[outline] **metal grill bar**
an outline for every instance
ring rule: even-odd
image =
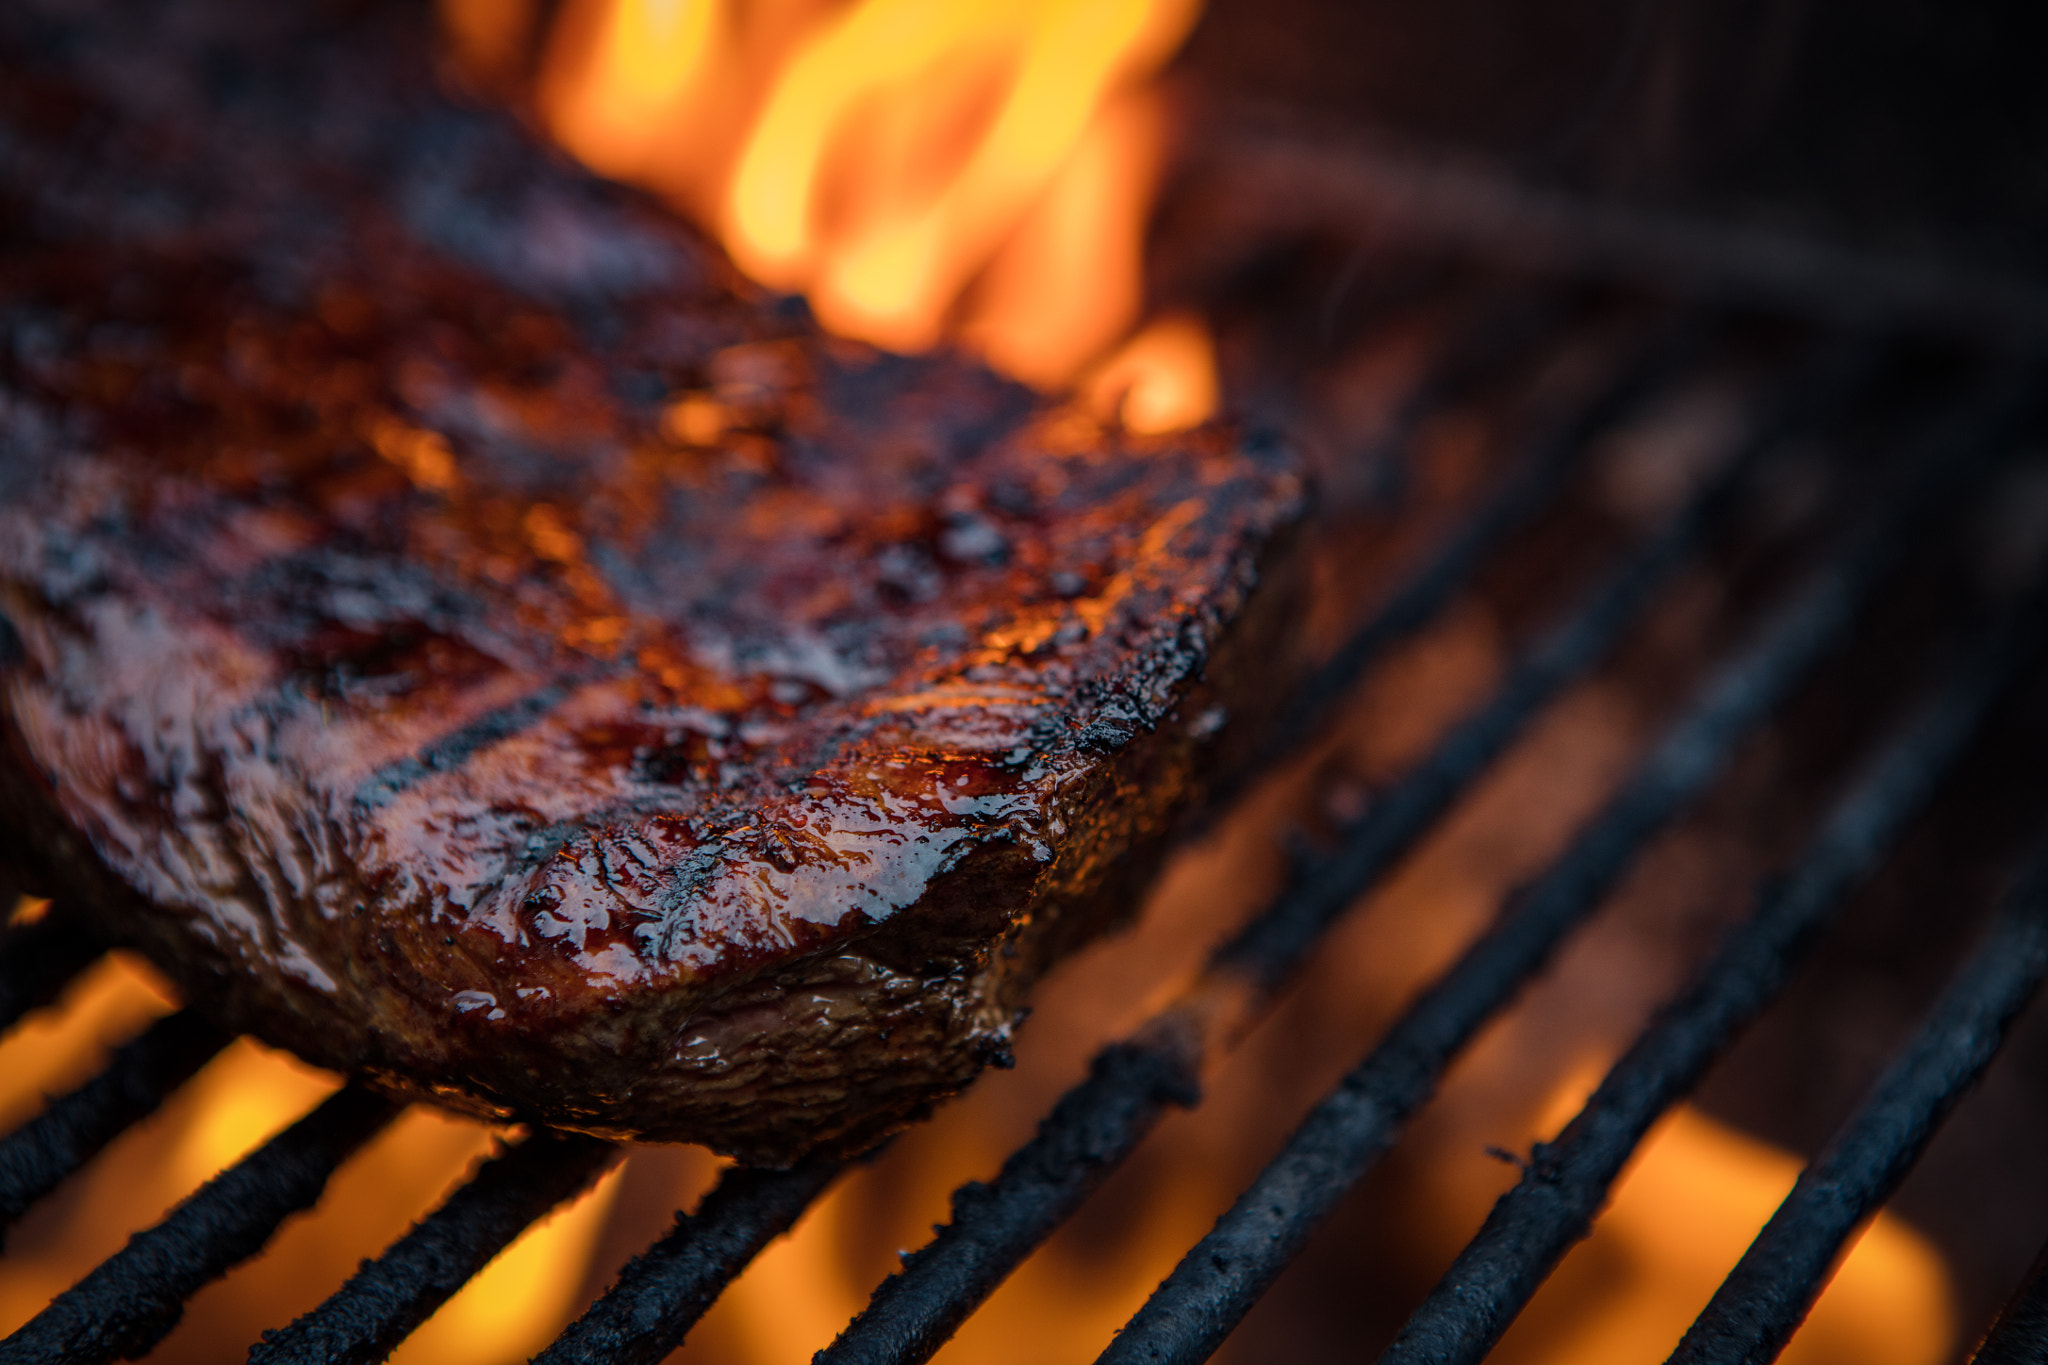
[[[1490,496],[1452,530],[1371,618],[1352,634],[1300,689],[1248,770],[1261,773],[1309,739],[1365,670],[1393,646],[1430,623],[1469,580],[1480,561],[1549,506],[1596,436],[1670,379],[1699,350],[1707,326],[1697,316],[1683,314],[1666,324],[1589,400],[1541,420]],[[1420,421],[1420,413],[1405,418],[1410,430]]]
[[[540,1130],[491,1158],[441,1206],[374,1261],[370,1261],[328,1300],[284,1329],[268,1333],[249,1355],[250,1365],[369,1365],[382,1359],[526,1228],[550,1209],[582,1193],[625,1155],[617,1144],[582,1135]]]
[[[1620,1172],[1653,1123],[1695,1085],[1716,1056],[1781,990],[1801,953],[1833,911],[1872,869],[1906,821],[1922,806],[1976,731],[2014,663],[2014,628],[2009,619],[1974,651],[1950,682],[1903,724],[1840,798],[1788,881],[1766,885],[1757,913],[1721,948],[1693,985],[1638,1038],[1555,1142],[1538,1144],[1518,1184],[1498,1201],[1482,1228],[1381,1357],[1383,1365],[1449,1365],[1483,1359],[1569,1248],[1586,1234]]]
[[[396,1103],[351,1085],[333,1095],[236,1165],[215,1176],[154,1227],[134,1236],[127,1245],[0,1344],[0,1365],[37,1365],[56,1360],[82,1365],[141,1355],[173,1330],[190,1295],[260,1249],[287,1217],[315,1204],[333,1171],[398,1112]]]
[[[614,1286],[535,1361],[533,1365],[653,1365],[677,1347],[718,1296],[770,1241],[785,1232],[843,1169],[845,1162],[815,1159],[782,1172],[743,1168],[730,1169],[691,1215],[679,1215],[675,1229],[627,1266]]]
[[[163,1019],[117,1050],[109,1065],[93,1079],[51,1103],[45,1111],[22,1128],[0,1140],[0,1237],[35,1203],[81,1167],[123,1131],[149,1114],[228,1043],[228,1036],[187,1009]]]
[[[2037,1255],[2020,1287],[2008,1301],[1970,1361],[1970,1365],[2037,1365],[2048,1357],[2048,1244]]]
[[[1810,1165],[1671,1356],[1672,1365],[1714,1365],[1774,1361],[1808,1311],[1841,1247],[1864,1217],[1890,1196],[1964,1093],[1976,1082],[2003,1044],[2009,1026],[2031,999],[2048,969],[2048,878],[2039,862],[1915,1037],[1892,1062],[1868,1098]]]
[[[54,1001],[67,984],[104,951],[68,917],[52,912],[35,922],[10,928],[0,938],[0,1029],[9,1028],[28,1012]]]
[[[1129,1155],[1172,1106],[1194,1102],[1205,1063],[1249,1029],[1336,919],[1405,855],[1552,698],[1598,663],[1725,512],[1760,453],[1843,401],[1867,368],[1868,348],[1854,341],[1829,349],[1764,402],[1720,472],[1578,604],[1560,625],[1513,669],[1489,702],[1459,724],[1356,825],[1338,852],[1296,878],[1270,906],[1214,954],[1205,976],[1133,1035],[1098,1054],[1088,1079],[1066,1095],[1032,1141],[1010,1158],[992,1184],[970,1186],[956,1194],[953,1220],[878,1289],[870,1305],[819,1359],[827,1365],[927,1359],[989,1293]]]
[[[1651,837],[1682,810],[1730,756],[1737,741],[1768,713],[1845,630],[1944,492],[1952,492],[1985,453],[1989,440],[2019,415],[2028,393],[2018,368],[1996,374],[1977,399],[1928,434],[1911,463],[1918,477],[1811,576],[1745,649],[1721,669],[1625,785],[1540,880],[1508,904],[1499,925],[1481,938],[1400,1018],[1380,1044],[1297,1129],[1283,1150],[1181,1262],[1100,1358],[1105,1363],[1206,1360],[1345,1192],[1387,1151],[1408,1116],[1429,1096],[1450,1060],[1544,963],[1562,938],[1597,906]]]

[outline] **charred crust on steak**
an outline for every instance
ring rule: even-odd
[[[655,207],[566,167],[504,117],[456,106],[435,90],[412,9],[363,7],[350,22],[224,0],[132,10],[31,0],[0,17],[0,46],[30,78],[1,94],[0,296],[9,340],[0,389],[0,808],[16,859],[112,940],[143,951],[215,1018],[406,1096],[609,1135],[700,1141],[758,1163],[864,1147],[1007,1057],[1028,989],[1046,967],[1125,917],[1229,741],[1219,721],[1280,694],[1286,593],[1271,580],[1303,493],[1285,455],[1211,430],[1153,439],[1103,429],[953,358],[895,359],[818,334]],[[194,74],[231,57],[244,75],[226,91]],[[123,81],[145,53],[156,82]]]

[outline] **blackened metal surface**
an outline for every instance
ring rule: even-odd
[[[1729,758],[1735,746],[1845,633],[1935,506],[1957,490],[2028,403],[2030,366],[2001,366],[1967,402],[1935,422],[1916,444],[1912,484],[1893,495],[1775,611],[1749,645],[1722,666],[1632,776],[1538,881],[1510,901],[1498,926],[1475,942],[1401,1017],[1371,1054],[1298,1127],[1284,1149],[1180,1263],[1101,1357],[1105,1365],[1206,1360],[1295,1254],[1343,1194],[1385,1153],[1410,1115],[1430,1096],[1449,1061],[1547,960],[1562,938],[1595,908],[1650,839],[1690,802]]]
[[[1341,912],[1413,846],[1441,813],[1514,741],[1537,711],[1600,661],[1670,576],[1695,553],[1706,534],[1738,494],[1753,463],[1781,441],[1836,413],[1866,375],[1873,358],[1862,337],[1851,337],[1822,348],[1775,391],[1758,402],[1718,478],[1703,485],[1662,530],[1627,558],[1516,668],[1483,707],[1453,728],[1417,769],[1380,800],[1341,847],[1216,953],[1216,966],[1255,977],[1268,990],[1277,989]]]
[[[971,1182],[953,1193],[951,1220],[878,1289],[869,1307],[818,1358],[818,1362],[924,1361],[937,1351],[976,1307],[1117,1167],[1172,1107],[1192,1105],[1200,1096],[1200,1055],[1184,1031],[1156,1026],[1098,1053],[1087,1079],[1064,1096],[1030,1142],[1010,1156],[991,1183]]]
[[[153,1227],[134,1236],[126,1246],[0,1344],[0,1365],[79,1365],[141,1355],[173,1329],[192,1294],[262,1248],[286,1218],[315,1204],[334,1170],[397,1113],[397,1104],[353,1085],[338,1092],[240,1162],[213,1178]]]
[[[1579,1114],[1554,1142],[1538,1144],[1518,1184],[1498,1201],[1484,1225],[1381,1358],[1385,1365],[1446,1365],[1483,1359],[1571,1245],[1586,1235],[1621,1170],[1656,1119],[1688,1092],[1728,1043],[1776,996],[1819,928],[1882,857],[1905,822],[1922,806],[1974,734],[1998,691],[2012,676],[2016,651],[2014,623],[2008,618],[1928,704],[1915,713],[1848,789],[1791,876],[1762,888],[1759,910],[1719,951],[1690,990],[1664,1010],[1607,1075]]]
[[[1721,469],[1662,527],[1591,590],[1558,627],[1514,667],[1490,700],[1457,726],[1361,819],[1336,852],[1303,869],[1277,900],[1213,955],[1209,974],[1248,982],[1256,1015],[1284,985],[1340,915],[1405,855],[1552,698],[1598,663],[1676,570],[1687,562],[1741,491],[1756,459],[1783,438],[1837,408],[1863,378],[1871,352],[1858,338],[1823,347],[1757,406]],[[956,1195],[953,1219],[878,1289],[871,1304],[819,1359],[832,1365],[927,1359],[1006,1276],[1130,1154],[1170,1108],[1197,1098],[1204,1060],[1229,1040],[1203,1035],[1189,1002],[1202,994],[1201,987],[1098,1056],[1088,1079],[1066,1095],[1032,1141],[1010,1158],[992,1184],[971,1186]],[[1597,402],[1602,406],[1639,387],[1650,376],[1633,369]],[[1582,440],[1601,425],[1574,418],[1559,425]],[[1668,353],[1650,364],[1654,374],[1673,358]]]
[[[1903,1180],[1942,1122],[1995,1057],[2013,1020],[2032,998],[2048,968],[2048,867],[2038,862],[1975,956],[1965,965],[1919,1032],[1890,1064],[1868,1097],[1807,1169],[1669,1359],[1673,1365],[1763,1365],[1775,1359],[1804,1318],[1846,1240]]]
[[[268,1333],[249,1355],[250,1365],[356,1365],[383,1360],[403,1339],[540,1216],[586,1189],[624,1155],[618,1145],[585,1136],[541,1130],[485,1163],[450,1199],[378,1258],[368,1262],[333,1296],[286,1328]]]
[[[0,939],[0,1030],[11,1026],[28,1012],[52,1002],[69,982],[103,950],[73,922],[59,912],[45,915],[42,919],[8,929]]]
[[[535,1361],[535,1365],[653,1365],[681,1344],[686,1334],[729,1284],[769,1242],[786,1231],[844,1167],[843,1161],[815,1157],[785,1172],[740,1167],[729,1170],[693,1213],[679,1216],[674,1230],[627,1265],[612,1288]]]
[[[2044,1246],[2030,1267],[2020,1287],[2006,1303],[1970,1361],[1970,1365],[2039,1365],[2048,1359],[2048,1246]]]
[[[52,1191],[128,1127],[154,1111],[170,1093],[191,1077],[228,1042],[228,1036],[190,1011],[182,1011],[152,1024],[144,1033],[120,1047],[104,1070],[75,1090],[52,1101],[46,1110],[0,1142],[0,1237],[36,1201]]]

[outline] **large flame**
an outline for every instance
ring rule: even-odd
[[[537,94],[542,120],[562,145],[601,173],[653,187],[719,236],[742,270],[776,289],[805,293],[826,328],[902,352],[959,340],[1000,369],[1044,389],[1067,388],[1094,368],[1120,377],[1104,407],[1143,431],[1192,425],[1215,408],[1211,348],[1132,337],[1144,306],[1142,244],[1164,148],[1162,103],[1150,79],[1188,33],[1198,0],[753,0],[569,0],[547,40]],[[443,0],[444,25],[468,68],[494,80],[533,21],[527,6],[484,0]]]

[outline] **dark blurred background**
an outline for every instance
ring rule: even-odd
[[[1211,0],[1180,65],[1220,99],[1280,108],[1305,121],[1370,130],[1420,151],[1451,151],[1527,185],[1730,223],[1770,226],[1889,256],[1943,260],[1981,274],[2048,278],[2048,84],[2040,76],[2048,9],[2013,0],[1369,0]]]

